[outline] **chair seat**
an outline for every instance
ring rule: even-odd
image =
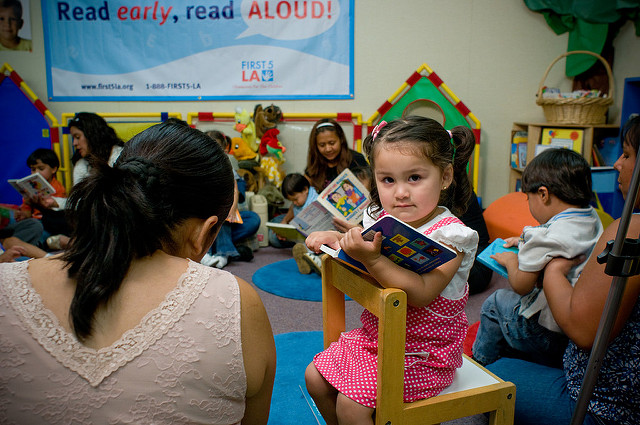
[[[439,395],[444,395],[491,385],[500,382],[496,379],[484,369],[466,356],[463,356],[463,365],[458,369],[456,371],[452,384],[443,390]]]

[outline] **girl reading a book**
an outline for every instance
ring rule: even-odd
[[[392,215],[434,240],[455,250],[457,257],[427,273],[421,275],[397,265],[381,253],[382,233],[377,233],[372,241],[364,241],[359,228],[354,228],[343,234],[336,232],[313,232],[306,241],[308,247],[318,253],[322,244],[341,249],[365,266],[367,270],[382,286],[400,288],[407,293],[408,306],[404,386],[404,401],[409,402],[437,395],[452,382],[456,368],[462,365],[462,346],[468,326],[464,310],[468,296],[467,278],[474,261],[478,240],[477,233],[463,224],[456,216],[463,213],[473,190],[466,173],[466,165],[474,147],[474,136],[469,128],[460,125],[447,132],[436,120],[415,116],[409,116],[389,123],[381,122],[364,141],[364,148],[372,168],[371,206],[365,215],[364,223],[365,229],[376,219],[386,215]],[[363,326],[342,335],[338,341],[316,356],[307,369],[305,375],[308,391],[328,424],[373,424],[372,416],[376,406],[377,318],[365,309],[361,318]]]
[[[325,118],[316,122],[312,129],[310,134],[307,161],[307,165],[305,169],[305,175],[319,194],[326,187],[346,168],[353,170],[362,167],[368,167],[367,162],[362,154],[350,149],[343,128],[334,120]]]

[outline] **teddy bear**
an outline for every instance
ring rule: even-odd
[[[262,104],[257,104],[254,109],[253,119],[256,131],[256,137],[260,140],[268,129],[276,128],[277,124],[281,121],[283,116],[280,108],[276,105],[272,104],[263,109]]]

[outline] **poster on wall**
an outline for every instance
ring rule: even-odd
[[[54,1],[42,0],[48,91],[49,101],[194,100],[291,99],[353,99],[353,48],[354,0],[85,0]]]
[[[5,0],[0,5],[0,51],[9,51],[32,52],[33,48],[32,44],[30,12],[28,0]]]

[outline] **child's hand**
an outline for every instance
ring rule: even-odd
[[[378,231],[375,235],[373,241],[365,241],[362,236],[360,228],[354,228],[346,232],[340,243],[341,248],[351,257],[363,263],[373,263],[382,255],[381,251],[382,233]]]
[[[520,238],[518,237],[510,237],[506,239],[505,240],[505,244],[504,242],[503,247],[507,248],[510,247],[517,247],[519,243]]]
[[[339,242],[342,236],[339,232],[333,231],[320,231],[311,233],[306,239],[305,243],[309,249],[316,253],[320,253],[321,252],[320,248],[323,244],[337,250],[341,247]]]
[[[14,211],[14,220],[18,222],[27,219],[31,217],[31,212],[27,210],[23,210],[22,209]]]
[[[48,197],[43,197],[39,198],[40,206],[45,209],[50,209],[59,208],[59,205],[56,200],[52,197],[50,196],[46,196]]]
[[[21,246],[14,246],[7,249],[4,253],[0,254],[0,263],[5,262],[14,262],[16,258],[20,257],[25,256],[25,248]]]
[[[518,262],[518,258],[516,253],[510,251],[504,252],[494,254],[490,257],[497,261],[499,264],[509,269],[510,264],[515,266],[517,269]]]
[[[354,225],[346,220],[336,217],[332,217],[332,221],[337,230],[343,233],[345,233],[352,228],[357,227],[359,226],[355,225]]]
[[[39,196],[32,197],[27,200],[26,203],[33,207],[41,210],[48,209],[58,208],[59,206],[56,200],[51,196],[37,195]]]

